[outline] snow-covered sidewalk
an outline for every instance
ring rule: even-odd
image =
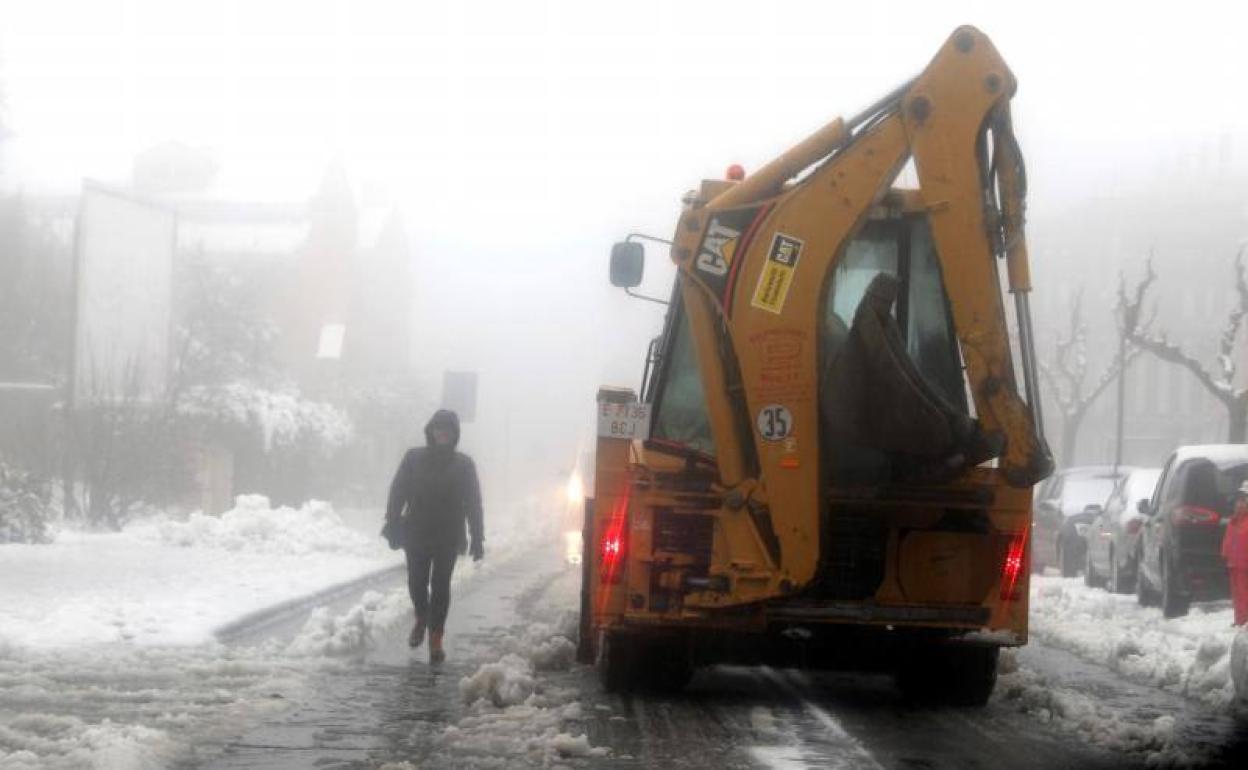
[[[1032,636],[1048,645],[1067,650],[1090,662],[1104,665],[1131,682],[1159,687],[1223,709],[1235,699],[1230,673],[1230,651],[1236,634],[1229,602],[1195,603],[1187,616],[1166,620],[1159,609],[1140,607],[1133,595],[1121,595],[1085,586],[1080,578],[1032,577],[1030,627]]]
[[[402,554],[390,551],[380,537],[370,537],[348,526],[326,503],[311,502],[299,508],[271,508],[263,496],[243,496],[235,508],[218,518],[195,514],[183,522],[163,516],[137,523],[116,534],[93,534],[65,531],[50,545],[3,545],[0,553],[0,644],[41,649],[121,642],[142,645],[181,645],[208,642],[216,628],[245,615],[402,562]]]
[[[343,665],[342,656],[362,656],[385,631],[411,622],[405,586],[368,594],[346,614],[316,609],[293,641],[270,637],[248,646],[222,644],[212,632],[237,618],[402,563],[403,553],[390,551],[379,536],[379,511],[336,512],[315,502],[298,508],[271,508],[263,498],[242,498],[234,510],[220,517],[193,516],[184,521],[160,516],[107,535],[62,532],[52,546],[0,546],[0,769],[98,768],[148,770],[197,765],[219,753],[222,744],[264,719],[316,695],[307,689],[313,673]],[[488,520],[486,562],[456,570],[456,586],[482,579],[539,541],[555,542],[554,519],[527,502]]]

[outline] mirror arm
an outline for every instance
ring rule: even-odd
[[[625,288],[624,290],[626,294],[632,297],[660,304],[665,305],[669,305],[668,301],[662,299],[651,297],[634,292],[631,288]]]
[[[651,241],[669,246],[673,245],[672,241],[641,233],[630,233],[625,237],[625,242],[632,242],[634,239]],[[667,300],[646,296],[635,292],[630,288],[624,288],[625,293],[632,297],[664,305],[666,306],[670,304]]]
[[[640,233],[630,233],[625,237],[625,242],[631,242],[635,239],[646,240],[663,244],[669,246],[674,246],[673,242],[668,240]]]

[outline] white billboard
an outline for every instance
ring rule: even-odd
[[[170,210],[97,184],[85,183],[82,192],[76,238],[76,302],[73,395],[75,404],[128,400],[151,402],[166,398],[170,368],[173,263],[177,220]]]

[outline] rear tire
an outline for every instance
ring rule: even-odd
[[[996,684],[999,648],[974,646],[942,646],[914,652],[896,673],[896,683],[905,698],[913,702],[927,704],[945,704],[964,707],[983,707],[987,702]]]
[[[1091,550],[1090,546],[1085,549],[1085,555],[1084,578],[1085,585],[1091,588],[1104,588],[1106,584],[1106,579],[1097,572],[1093,564]]]
[[[1078,577],[1080,565],[1069,547],[1065,547],[1063,543],[1059,543],[1059,560],[1062,577],[1069,578]]]
[[[692,678],[694,670],[688,649],[681,638],[655,642],[645,647],[645,654],[640,656],[638,662],[647,667],[641,672],[646,689],[652,692],[664,694],[674,694],[682,691]]]
[[[593,633],[593,612],[591,590],[592,564],[590,544],[592,540],[593,526],[593,499],[588,497],[585,501],[584,518],[582,532],[581,586],[580,601],[580,614],[578,626],[577,661],[586,665],[594,663],[596,656]]]
[[[1136,578],[1136,594],[1138,604],[1143,607],[1156,607],[1159,603],[1159,597],[1156,591],[1150,584],[1143,568],[1142,561],[1137,561]]]
[[[1189,596],[1182,592],[1178,584],[1178,580],[1163,555],[1161,567],[1162,571],[1162,583],[1161,602],[1163,617],[1168,619],[1185,616],[1189,612],[1191,600]]]
[[[622,693],[631,691],[636,683],[636,640],[619,632],[608,632],[602,635],[599,647],[598,666],[599,677],[605,691],[612,693]]]
[[[1123,572],[1118,563],[1118,558],[1114,550],[1111,547],[1109,555],[1110,574],[1108,580],[1109,589],[1114,593],[1121,594],[1130,594],[1134,588],[1134,577],[1131,573]]]

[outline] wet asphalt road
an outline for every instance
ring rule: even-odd
[[[701,671],[683,694],[672,696],[604,694],[593,671],[579,665],[568,671],[540,674],[542,687],[580,690],[580,715],[565,722],[568,733],[586,733],[592,745],[610,748],[608,757],[559,759],[569,767],[666,768],[1099,768],[1143,766],[1147,755],[1095,746],[1087,732],[1046,724],[1000,693],[982,710],[919,707],[903,701],[888,676],[724,667]],[[408,762],[417,767],[475,767],[492,765],[478,753],[459,756],[437,740],[444,730],[471,715],[458,689],[460,679],[499,657],[500,639],[534,616],[548,616],[573,594],[580,569],[560,567],[551,554],[512,560],[457,592],[448,629],[448,662],[431,668],[423,649],[413,653],[405,645],[407,625],[390,632],[362,657],[313,674],[313,697],[229,744],[208,767],[220,770],[247,768],[377,768],[388,762]],[[1040,673],[1065,690],[1089,696],[1127,725],[1149,726],[1159,715],[1176,717],[1176,744],[1192,747],[1191,757],[1204,766],[1248,766],[1248,727],[1177,696],[1124,681],[1063,651],[1032,644],[1018,653],[1019,665]],[[293,635],[299,619],[266,633]],[[512,757],[493,762],[499,767],[528,766]]]

